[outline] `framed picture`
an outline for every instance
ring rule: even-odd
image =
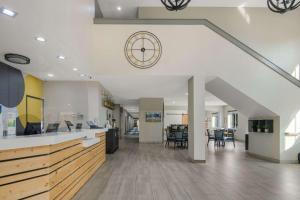
[[[161,122],[162,118],[161,120],[161,112],[146,112],[146,118],[145,118],[146,120],[144,121],[149,122]]]

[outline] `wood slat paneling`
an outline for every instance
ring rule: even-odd
[[[75,181],[71,183],[67,189],[58,196],[57,195],[56,200],[68,200],[72,198],[80,189],[91,177],[94,173],[104,162],[103,157],[101,160],[101,158],[87,170]]]
[[[62,199],[71,199],[93,174],[105,161],[105,133],[100,133],[96,135],[101,138],[99,143],[85,149],[81,144],[79,139],[59,144],[40,147],[19,149],[8,151],[0,151],[0,159],[9,161],[0,162],[0,199],[3,200],[18,199],[43,200]],[[16,160],[10,160],[16,158]]]
[[[96,157],[99,155],[99,151],[101,151],[100,146],[99,146],[88,153],[83,155],[79,158],[71,162],[59,169],[50,174],[50,186],[52,187],[54,186],[63,180],[68,176],[70,175],[79,168],[87,162]]]
[[[48,146],[39,146],[41,147],[23,148],[11,150],[8,150],[0,151],[0,161],[6,160],[19,158],[30,157],[39,155],[48,154],[50,149],[50,147]]]
[[[54,199],[64,191],[69,188],[71,184],[78,179],[92,166],[98,163],[99,161],[100,160],[104,158],[100,158],[96,157],[94,158],[85,164],[83,166],[73,173],[63,181],[57,185],[53,188],[51,189],[50,194],[50,199]]]
[[[14,200],[19,199],[33,195],[50,190],[49,185],[49,178],[46,174],[46,176],[44,176],[19,182],[16,182],[16,183],[3,186],[0,187],[0,199],[3,200]]]

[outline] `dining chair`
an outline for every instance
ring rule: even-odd
[[[179,143],[182,148],[184,142],[183,133],[184,132],[178,131],[176,132],[175,133],[175,140],[174,149],[175,149],[178,143]]]
[[[227,130],[227,134],[224,138],[224,141],[227,142],[233,142],[234,147],[235,149],[235,132],[237,132],[233,129],[229,129]],[[225,142],[224,145],[225,147]]]
[[[224,135],[224,130],[214,130],[215,139],[214,146],[220,147],[221,145],[224,146],[225,146]]]
[[[212,135],[211,132],[209,129],[206,129],[206,135],[208,138],[207,146],[208,146],[210,141],[215,141],[215,137],[213,133]]]
[[[167,139],[165,145],[166,148],[168,146],[169,148],[170,141],[172,144],[173,142],[175,147],[175,135],[175,134],[171,132],[168,132],[167,135]]]
[[[186,128],[183,133],[183,143],[185,148],[188,148],[188,131]]]

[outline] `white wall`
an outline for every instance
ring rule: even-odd
[[[64,120],[63,115],[82,114],[84,118],[80,120],[73,119],[73,117],[68,118],[65,120],[70,120],[74,123],[82,123],[84,127],[87,127],[85,121],[87,121],[89,117],[88,114],[89,109],[88,108],[88,92],[87,88],[86,83],[82,82],[45,82],[44,85],[45,107],[45,122],[46,128],[48,123],[60,122],[60,129],[65,129],[66,127]]]
[[[107,111],[112,114],[112,111],[104,107],[103,108],[102,96],[104,88],[97,82],[91,82],[69,81],[53,81],[49,82],[45,82],[44,86],[45,94],[45,120],[46,124],[56,122],[60,122],[60,128],[64,129],[66,127],[64,121],[65,120],[70,120],[74,123],[82,123],[84,128],[88,127],[85,121],[92,121],[96,122],[100,126],[104,126],[106,122]],[[75,117],[70,117],[73,114],[83,114],[83,119],[78,119]],[[67,119],[62,116],[69,116]]]
[[[118,104],[116,104],[114,109],[113,112],[113,118],[117,121],[115,122],[116,124],[116,128],[117,126],[120,130],[121,126],[121,120],[120,105]]]
[[[182,124],[182,114],[188,114],[187,111],[187,106],[164,106],[164,126],[165,128],[170,125],[173,124]]]
[[[181,11],[175,12],[170,12],[162,7],[150,7],[139,8],[139,18],[148,19],[207,19],[209,20],[255,50],[271,60],[275,63],[283,68],[291,74],[293,70],[300,62],[299,54],[300,50],[300,28],[298,19],[300,19],[300,10],[296,10],[292,12],[285,13],[284,15],[274,13],[266,8],[228,8],[206,7],[189,7]]]
[[[143,143],[158,143],[162,142],[163,138],[163,118],[161,122],[146,122],[145,120],[145,116],[146,112],[161,112],[162,118],[163,116],[163,111],[164,99],[162,98],[140,98],[139,101],[139,116],[140,130],[139,141]]]

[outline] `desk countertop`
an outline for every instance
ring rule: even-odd
[[[37,135],[19,136],[4,136],[0,137],[0,151],[3,150],[15,149],[22,148],[34,147],[41,146],[52,145],[77,139],[82,138],[95,138],[95,134],[98,133],[105,132],[108,130],[106,129],[86,129],[76,132],[65,132],[49,133]]]

